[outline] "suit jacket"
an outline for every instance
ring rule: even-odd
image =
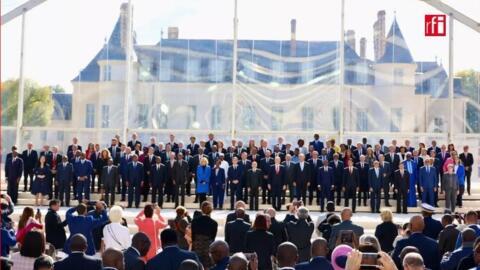
[[[60,216],[53,210],[49,209],[49,210],[45,217],[45,225],[46,241],[54,245],[56,249],[63,249],[66,239],[66,233],[64,227],[68,225],[66,220],[62,222]]]
[[[440,233],[438,239],[438,243],[439,247],[440,255],[441,256],[447,252],[451,252],[455,250],[456,242],[457,238],[460,233],[461,232],[457,229],[455,224],[448,224]]]
[[[327,167],[327,172],[325,172],[325,168],[324,166],[317,168],[317,177],[316,182],[317,186],[321,186],[321,187],[323,191],[327,191],[331,190],[331,186],[334,185],[334,172],[333,168],[329,167]]]
[[[359,186],[361,191],[368,191],[369,184],[368,179],[369,166],[367,162],[364,162],[363,165],[363,170],[361,167],[360,161],[354,165],[357,167],[359,175]]]
[[[326,270],[332,270],[334,269],[331,264],[325,257],[322,257],[318,256],[320,257],[315,257],[313,258],[309,261],[297,264],[295,267],[295,270],[315,270],[319,269]]]
[[[379,190],[383,188],[384,177],[383,176],[383,169],[379,167],[378,170],[378,177],[377,175],[374,167],[373,167],[369,169],[368,174],[368,184],[369,188],[371,188],[375,191],[381,191]]]
[[[434,240],[426,236],[421,233],[414,233],[408,238],[399,240],[396,245],[394,250],[392,254],[392,258],[397,264],[397,265],[401,264],[399,256],[403,248],[407,246],[413,246],[418,248],[421,256],[423,257],[425,266],[430,269],[435,270],[440,270],[440,260],[441,260],[438,247],[438,243]]]
[[[268,175],[270,168],[270,166],[274,164],[274,160],[271,156],[268,160],[268,162],[266,158],[262,158],[260,161],[259,167],[256,168],[260,168],[264,173]]]
[[[438,186],[438,174],[435,168],[435,167],[430,166],[430,169],[428,173],[427,171],[427,167],[425,166],[420,169],[419,174],[419,185],[425,189],[433,189],[433,188]]]
[[[71,254],[67,257],[60,261],[54,262],[54,270],[84,270],[86,269],[91,270],[102,270],[102,261],[93,257],[88,256],[83,253],[76,252]]]
[[[306,261],[310,259],[311,237],[314,230],[314,225],[312,222],[308,222],[304,219],[300,219],[296,222],[290,222],[286,224],[287,232],[289,237],[289,241],[293,243],[297,246],[299,255],[298,262],[302,262]]]
[[[352,173],[350,173],[349,168],[350,167],[345,167],[344,169],[343,176],[343,180],[342,187],[343,187],[348,190],[349,189],[355,189],[359,187],[359,173],[357,168],[355,167],[352,168]]]
[[[9,179],[7,180],[11,183],[15,183],[18,179],[19,180],[23,173],[24,168],[24,164],[22,159],[21,158],[17,156],[17,157],[14,162],[10,153],[9,155],[11,156],[7,156],[7,158],[5,162],[5,177]]]
[[[164,185],[166,181],[167,177],[167,169],[165,165],[161,163],[158,165],[160,166],[158,170],[157,168],[157,164],[153,164],[152,163],[150,173],[151,171],[151,181],[152,187],[160,187]]]
[[[473,155],[471,153],[467,153],[465,156],[465,153],[461,153],[460,152],[459,157],[465,167],[471,167],[470,168],[469,170],[466,169],[466,171],[470,171],[471,173],[472,169],[472,166],[474,162]]]
[[[192,145],[191,143],[187,145],[187,149],[190,150],[191,155],[195,156],[196,155],[198,154],[199,145],[196,143],[195,143]]]
[[[409,189],[409,180],[410,176],[407,170],[405,169],[402,177],[400,170],[396,170],[394,174],[394,189],[396,189],[400,191],[400,192],[404,192],[406,193]]]
[[[307,187],[307,183],[315,184],[314,183],[316,182],[311,182],[312,172],[312,170],[315,170],[315,168],[311,167],[311,164],[305,161],[303,170],[301,169],[300,162],[296,164],[295,165],[295,172],[294,181],[299,188],[306,189]],[[321,162],[317,162],[318,165]],[[316,177],[316,172],[315,175]]]
[[[92,230],[102,225],[108,221],[108,216],[105,210],[98,218],[91,216],[74,216],[73,214],[76,210],[76,208],[70,208],[66,213],[66,221],[67,221],[70,233],[70,237],[65,244],[64,251],[68,254],[70,254],[70,250],[69,243],[71,236],[72,236],[78,233],[82,234],[87,240],[88,247],[86,253],[88,255],[95,255],[95,248],[93,239]]]
[[[117,145],[115,148],[115,152],[113,152],[113,146],[110,146],[108,149],[112,157],[113,158],[117,156],[118,156],[121,151],[121,148]],[[134,148],[130,148],[133,150],[134,150]]]
[[[129,140],[131,141],[128,141],[127,146],[131,148],[129,149],[133,149],[131,150],[135,149],[135,145],[138,144],[140,144],[140,148],[142,148],[142,144],[141,141],[137,140],[134,142],[133,140]]]
[[[277,193],[277,194],[282,191],[283,187],[285,184],[285,170],[283,166],[279,164],[279,170],[277,174],[276,169],[276,165],[271,165],[269,171],[269,179],[268,183],[270,184],[272,192]]]
[[[218,173],[216,173],[216,169],[214,168],[212,168],[210,181],[210,185],[213,187],[218,186],[222,186],[226,184],[225,173],[224,169],[219,167],[218,169]]]
[[[124,251],[124,255],[125,269],[132,270],[145,270],[145,263],[140,255],[134,248],[130,247],[128,249]]]
[[[246,174],[246,186],[249,188],[253,189],[257,189],[262,185],[263,177],[263,171],[257,168],[257,169],[254,173],[252,169],[249,169],[247,173]]]
[[[228,214],[226,218],[226,223],[233,221],[235,221],[237,218],[235,212],[232,212]],[[251,223],[249,215],[246,212],[244,216],[244,221],[248,223]]]
[[[81,160],[75,164],[74,168],[75,176],[76,177],[86,177],[90,179],[93,173],[93,169],[92,162],[89,160],[85,159],[83,162],[83,164]]]
[[[126,178],[130,185],[139,186],[144,179],[143,165],[142,163],[137,161],[136,167],[134,167],[133,162],[131,162],[127,165]]]
[[[437,240],[439,234],[443,228],[441,222],[431,217],[424,217],[424,222],[425,226],[423,231],[423,235],[424,235],[431,238],[435,240]]]
[[[314,149],[319,153],[321,153],[321,151],[324,147],[324,143],[321,141],[319,140],[315,141],[316,140],[309,142],[309,145],[313,145]]]
[[[285,168],[285,183],[286,185],[290,185],[293,184],[295,177],[295,171],[296,167],[294,163],[290,161],[288,167],[286,161],[284,161],[281,163]]]
[[[104,186],[107,187],[115,187],[116,185],[119,181],[119,171],[117,166],[113,165],[112,166],[109,174],[108,171],[108,166],[104,166],[102,169],[102,171],[101,178]]]
[[[186,184],[189,180],[189,168],[188,163],[184,160],[177,160],[175,163],[175,176],[176,182],[178,185],[182,185]]]
[[[241,166],[237,164],[235,169],[233,165],[229,167],[227,174],[228,174],[228,180],[232,186],[233,182],[232,181],[236,180],[239,182],[236,184],[242,184],[242,180],[244,172],[243,171],[243,166]]]
[[[229,245],[231,254],[238,252],[246,252],[245,243],[245,237],[246,233],[250,230],[251,226],[250,224],[246,222],[242,219],[237,219],[227,223],[225,227],[225,240]]]
[[[32,149],[29,157],[28,154],[27,156],[28,152],[27,150],[24,150],[22,154],[16,157],[21,157],[24,162],[24,169],[30,171],[34,169],[37,165],[39,156],[38,155],[37,151]]]
[[[190,259],[200,263],[198,258],[196,254],[192,252],[180,249],[178,246],[169,246],[164,248],[161,252],[147,262],[145,269],[148,270],[154,270],[158,269],[167,270],[175,270],[179,269],[181,263],[185,260]]]
[[[73,145],[69,145],[67,148],[67,153],[72,152],[73,150]],[[82,150],[82,146],[77,144],[77,150],[83,151]]]
[[[363,227],[353,224],[350,220],[346,220],[333,226],[331,232],[329,242],[329,247],[332,251],[335,248],[336,244],[337,237],[339,236],[341,231],[345,231],[349,230],[353,231],[357,238],[358,238],[362,235],[363,235],[364,231]]]
[[[277,219],[273,218],[271,218],[271,224],[269,228],[269,231],[273,234],[274,238],[275,245],[276,249],[282,242],[288,241],[288,237],[287,232],[286,223],[282,221],[278,221]]]
[[[397,170],[400,162],[400,156],[399,158],[398,154],[394,153],[393,158],[392,160],[392,157],[390,153],[387,153],[383,156],[385,156],[385,161],[389,162],[392,166],[391,170],[393,171]]]
[[[335,165],[335,161],[333,160],[331,160],[329,166],[333,168],[334,185],[340,187],[338,186],[342,186],[343,179],[343,175],[344,165],[343,161],[339,160],[337,161],[337,165]]]
[[[272,269],[271,256],[276,254],[275,240],[273,234],[267,231],[259,230],[251,230],[246,233],[245,242],[246,240],[246,252],[253,253],[251,252],[256,252],[258,257],[258,269]]]

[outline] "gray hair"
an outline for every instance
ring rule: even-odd
[[[304,208],[303,206],[299,208],[297,214],[299,219],[307,219],[309,215],[309,211],[305,206]]]

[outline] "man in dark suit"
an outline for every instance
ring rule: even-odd
[[[228,213],[226,219],[226,223],[236,220],[237,216],[235,211]],[[245,202],[240,200],[235,203],[235,210],[240,208],[245,209],[246,209],[246,205]],[[248,223],[251,223],[249,214],[245,212],[244,217],[244,221]]]
[[[253,160],[252,165],[252,169],[249,169],[246,174],[246,181],[247,191],[250,199],[249,204],[250,210],[254,210],[256,211],[258,210],[260,189],[262,188],[262,184],[264,180],[264,175],[263,171],[257,168],[257,162]]]
[[[176,174],[175,176],[176,170],[176,159],[175,161],[176,156],[175,152],[171,151],[166,161],[163,159],[167,168],[167,178],[165,183],[164,192],[166,196],[166,202],[174,202],[176,187]]]
[[[129,149],[135,149],[137,144],[140,144],[140,149],[142,146],[141,140],[140,142],[138,139],[138,137],[136,133],[132,133],[132,138],[129,142],[128,140],[127,146],[131,148]]]
[[[236,219],[225,224],[225,240],[228,244],[230,248],[230,253],[233,254],[239,252],[246,252],[245,245],[245,237],[246,233],[250,230],[251,226],[252,225],[244,221],[245,215],[245,210],[242,208],[237,208],[235,211]]]
[[[271,203],[271,192],[268,188],[270,166],[274,164],[274,160],[271,156],[271,151],[267,149],[266,151],[265,149],[265,157],[261,159],[260,164],[260,168],[264,173],[264,178],[262,182],[262,204]]]
[[[242,152],[240,156],[240,161],[239,159],[238,165],[240,166],[243,173],[241,181],[241,192],[243,196],[243,201],[248,202],[249,193],[247,183],[246,173],[252,168],[252,162],[254,161],[249,160],[249,158],[247,152]],[[257,163],[257,168],[260,161],[259,159],[258,162],[255,158],[255,160]],[[260,182],[260,185],[262,185],[262,182]]]
[[[137,232],[132,238],[132,245],[128,249],[124,251],[125,269],[128,270],[145,270],[145,262],[142,257],[146,256],[151,245],[151,241],[146,234],[142,232]]]
[[[112,158],[116,158],[119,154],[121,151],[121,149],[116,138],[112,138],[111,141],[111,145],[108,149],[112,157]]]
[[[296,196],[297,200],[303,199],[302,200],[305,205],[307,203],[306,196],[307,190],[311,186],[312,182],[311,183],[312,172],[311,172],[313,168],[310,167],[310,163],[305,161],[305,155],[300,153],[299,158],[299,162],[295,165],[294,182],[293,181],[296,191]],[[310,205],[313,199],[313,194],[311,194],[312,198],[310,201]],[[321,163],[318,160],[317,164]],[[313,188],[316,189],[316,187]]]
[[[457,239],[460,232],[457,228],[457,224],[453,224],[454,219],[452,215],[448,214],[447,214],[442,217],[441,221],[443,228],[439,235],[438,240],[440,256],[443,256],[446,252],[454,252]]]
[[[467,188],[468,195],[471,195],[471,187],[470,189],[471,183],[471,177],[473,169],[474,160],[472,154],[467,151],[469,151],[469,147],[470,146],[467,145],[463,146],[463,152],[459,154],[459,157],[463,164],[465,168],[465,173]]]
[[[408,238],[399,240],[396,245],[392,254],[392,258],[398,265],[400,262],[400,254],[404,247],[409,246],[413,246],[418,249],[420,254],[424,258],[425,267],[434,270],[440,270],[440,262],[441,258],[439,253],[438,244],[436,241],[426,236],[422,233],[425,226],[422,216],[417,215],[410,218],[410,228],[411,234]]]
[[[291,157],[292,158],[290,154],[286,154],[285,159],[286,160],[282,162],[282,164],[285,168],[285,183],[288,189],[289,193],[290,202],[292,202],[295,196],[295,188],[293,184],[294,183],[295,175],[295,164],[291,161]],[[285,204],[286,191],[282,195],[282,204]]]
[[[385,157],[382,153],[378,156],[379,162],[379,166],[382,170],[383,174],[383,187],[382,185],[384,195],[385,205],[385,206],[390,207],[389,198],[390,198],[389,193],[392,182],[393,173],[391,164],[389,162],[385,161]]]
[[[309,141],[309,145],[312,145],[317,152],[320,153],[321,151],[324,147],[324,144],[321,140],[320,142],[320,138],[319,134],[314,134],[314,140],[310,142]]]
[[[352,210],[349,208],[344,208],[341,212],[340,216],[342,221],[342,222],[337,224],[333,226],[330,234],[330,238],[328,244],[330,249],[332,250],[336,247],[337,237],[339,237],[342,231],[351,231],[355,234],[357,239],[364,233],[364,229],[360,226],[353,224],[351,220],[352,216]]]
[[[345,203],[345,207],[349,207],[349,200],[352,199],[352,209],[353,213],[355,213],[356,205],[356,193],[358,192],[359,188],[359,175],[358,170],[357,168],[353,166],[353,159],[349,159],[348,162],[348,166],[344,168],[342,190],[344,191]]]
[[[180,249],[177,244],[177,237],[176,232],[172,229],[166,229],[161,232],[160,238],[163,250],[154,257],[147,262],[145,270],[154,270],[158,269],[167,270],[178,270],[181,263],[185,260],[190,259],[200,263],[198,258],[196,254],[192,252]]]
[[[115,188],[117,184],[118,182],[119,184],[119,176],[118,167],[113,164],[113,160],[111,157],[107,162],[107,166],[102,167],[102,180],[101,180],[104,186],[104,193],[105,203],[108,205],[114,205],[115,203]],[[109,197],[110,195],[110,199],[109,201]],[[111,202],[111,204],[108,203]]]
[[[51,173],[51,181],[54,187],[53,189],[54,193],[54,198],[59,198],[59,188],[58,184],[56,180],[57,170],[58,165],[62,162],[62,155],[58,153],[58,149],[57,145],[52,147],[51,158],[50,163],[47,163],[50,165]]]
[[[438,176],[437,172],[435,168],[431,166],[431,159],[428,158],[425,162],[425,166],[421,167],[419,173],[419,184],[421,188],[422,194],[422,202],[430,205],[434,205],[434,194],[437,190],[438,182]]]
[[[158,203],[159,207],[163,207],[163,191],[164,185],[166,181],[167,175],[167,169],[165,165],[161,163],[161,157],[156,155],[155,160],[155,164],[152,164],[151,171],[152,197],[152,203]]]
[[[288,241],[287,231],[285,222],[277,220],[275,217],[276,217],[276,211],[272,208],[268,208],[265,213],[270,216],[270,226],[268,230],[273,234],[275,243],[275,249],[282,243]]]
[[[56,200],[51,200],[49,203],[49,208],[48,212],[45,217],[45,225],[46,241],[51,244],[57,249],[63,249],[66,239],[66,233],[64,227],[68,225],[66,220],[62,222],[60,217],[57,212],[60,208],[60,201]]]
[[[192,155],[194,156],[198,154],[199,145],[194,141],[196,141],[196,137],[195,136],[191,136],[190,139],[190,144],[187,145],[187,149],[190,150]]]
[[[379,163],[378,161],[374,161],[373,165],[375,165],[373,167],[369,169],[368,176],[368,183],[370,194],[370,200],[371,212],[374,213],[380,213],[381,188],[382,189],[383,187],[384,177],[383,179],[384,172],[383,174],[383,169],[380,168]]]
[[[93,257],[88,256],[84,253],[87,251],[87,239],[81,234],[74,234],[70,240],[69,247],[72,252],[69,256],[59,261],[55,262],[54,267],[55,270],[86,270],[84,269],[93,270],[102,270],[102,261]]]
[[[434,150],[437,154],[438,153],[441,151],[440,147],[437,146],[437,144],[436,140],[432,140],[431,145],[427,150],[429,154],[432,151],[430,150]]]
[[[297,264],[295,267],[296,270],[315,270],[319,269],[326,270],[333,270],[332,264],[328,261],[327,257],[329,252],[328,243],[325,239],[320,237],[314,240],[311,245],[311,253],[312,257],[310,261]]]
[[[270,191],[272,198],[272,206],[275,210],[280,211],[281,209],[281,200],[282,192],[286,189],[285,182],[285,172],[284,168],[281,164],[281,159],[278,155],[274,160],[274,165],[271,165],[269,171],[268,184],[268,188]]]
[[[131,161],[132,156],[131,151],[129,147],[125,148],[125,152],[120,154],[119,171],[121,178],[121,185],[119,185],[119,187],[121,195],[121,201],[125,201],[126,200],[127,186],[126,184],[127,180],[127,169],[128,165]]]
[[[290,222],[286,224],[288,239],[291,243],[295,244],[298,249],[299,255],[298,262],[304,262],[309,260],[311,255],[310,253],[311,243],[311,239],[313,231],[315,226],[312,222],[307,221],[309,214],[308,209],[304,207],[300,207],[297,212],[298,220],[297,222]]]
[[[154,148],[149,146],[148,151],[146,157],[145,155],[143,160],[144,170],[144,183],[142,187],[142,191],[141,192],[143,196],[143,202],[146,202],[147,200],[151,185],[151,167],[155,162]]]
[[[140,204],[140,198],[141,188],[143,184],[144,179],[143,164],[140,162],[138,162],[138,157],[135,153],[132,156],[132,161],[127,165],[126,180],[126,184],[128,188],[128,208],[132,207],[133,200],[135,196],[135,207],[138,208]]]
[[[365,162],[366,157],[362,154],[359,158],[359,163],[358,161],[355,165],[358,170],[359,178],[359,184],[358,201],[358,205],[361,205],[362,197],[362,193],[363,195],[363,203],[366,207],[366,203],[368,195],[367,195],[369,191],[368,178],[369,174],[369,164]],[[358,146],[357,149],[359,149]]]
[[[316,185],[320,193],[320,208],[321,212],[324,212],[325,201],[330,201],[334,198],[331,196],[334,189],[334,175],[333,168],[329,167],[329,161],[325,159],[321,162],[323,162],[323,166],[318,168],[317,173]]]
[[[74,167],[75,177],[77,181],[76,185],[77,187],[77,199],[81,202],[85,196],[88,201],[90,198],[90,183],[93,172],[93,166],[90,160],[85,159],[85,153],[80,153],[80,161]]]
[[[73,137],[72,140],[72,144],[67,147],[67,153],[74,152],[77,150],[83,151],[82,150],[82,146],[78,144],[78,139],[77,137]]]
[[[61,162],[57,166],[57,170],[55,182],[58,187],[59,197],[61,204],[62,205],[70,206],[70,193],[72,182],[74,175],[73,165],[68,162],[68,157],[64,155]]]
[[[340,205],[342,188],[343,181],[343,177],[344,165],[343,161],[339,160],[339,156],[336,152],[333,156],[333,160],[330,163],[330,167],[332,167],[333,171],[334,182],[336,197],[336,206]]]
[[[311,205],[314,197],[314,193],[316,193],[317,197],[317,203],[319,203],[318,198],[318,191],[316,185],[316,172],[318,168],[322,166],[322,162],[318,157],[319,152],[315,151],[311,151],[311,157],[307,159],[308,162],[311,167],[309,174],[310,173],[309,181],[306,183],[309,195],[308,196],[308,204]],[[304,198],[303,199],[303,200],[306,206],[307,202]],[[297,191],[297,200],[299,195]],[[300,158],[300,154],[299,154],[299,160]],[[298,170],[298,165],[297,168]]]
[[[230,189],[230,206],[231,210],[233,210],[235,201],[243,199],[242,194],[242,182],[243,174],[242,167],[238,165],[238,158],[234,156],[232,159],[232,164],[229,168],[227,174],[228,174],[228,178]]]
[[[184,159],[184,157],[182,153],[178,153],[177,158],[177,160],[175,164],[175,177],[176,183],[175,188],[176,186],[175,197],[175,206],[176,208],[179,204],[183,206],[185,205],[185,186],[186,184],[189,180],[189,168],[188,164]]]
[[[27,142],[27,149],[23,151],[21,157],[23,161],[24,165],[24,192],[27,191],[27,187],[28,185],[30,191],[31,191],[31,187],[33,180],[34,174],[34,170],[37,165],[38,161],[38,155],[37,151],[33,149],[33,145],[30,141],[28,144]],[[28,178],[30,178],[29,182]]]
[[[206,143],[205,144],[205,149],[206,154],[210,153],[212,150],[213,146],[215,146],[217,145],[217,141],[215,140],[213,132],[208,134],[208,139]]]
[[[397,194],[397,213],[407,213],[407,198],[409,190],[410,180],[409,172],[404,168],[404,163],[400,163],[399,165],[399,169],[395,171],[394,176],[394,190]]]
[[[395,146],[391,145],[389,148],[389,152],[386,154],[385,155],[385,160],[390,163],[392,172],[393,171],[396,171],[400,162],[400,156],[396,153],[396,149]]]
[[[24,164],[22,159],[18,155],[16,146],[12,146],[12,152],[8,154],[5,163],[5,174],[7,185],[7,193],[11,198],[13,203],[16,204],[18,196],[18,187],[20,179],[24,170]]]

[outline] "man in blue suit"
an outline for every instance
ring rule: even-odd
[[[370,194],[370,200],[371,212],[374,213],[380,213],[380,209],[381,191],[384,185],[383,186],[384,179],[383,175],[384,175],[383,169],[379,167],[379,161],[374,161],[373,166],[374,164],[373,168],[370,168],[368,172],[368,183]]]
[[[76,234],[71,237],[69,247],[71,254],[67,257],[62,260],[55,262],[54,267],[55,270],[86,270],[84,269],[93,270],[102,270],[102,261],[99,259],[85,255],[85,253],[89,247],[87,243],[87,240],[84,235],[80,234]]]
[[[108,216],[103,203],[102,206],[103,208],[101,213],[97,219],[91,215],[87,216],[87,208],[85,204],[81,203],[76,207],[70,208],[66,213],[66,219],[69,229],[70,233],[70,237],[67,241],[64,251],[68,254],[75,251],[68,248],[73,241],[73,237],[77,234],[83,235],[86,239],[88,246],[86,250],[86,255],[95,255],[95,247],[92,232],[93,229],[103,224],[108,221]],[[78,212],[76,216],[73,215],[74,212]]]
[[[232,165],[229,167],[228,172],[228,180],[230,184],[230,207],[232,211],[234,208],[234,203],[238,200],[242,200],[242,187],[243,167],[238,165],[238,159],[235,155],[232,159]]]
[[[92,162],[85,158],[85,153],[81,153],[80,157],[80,161],[76,164],[75,171],[75,176],[77,180],[77,198],[80,203],[83,199],[83,195],[88,201],[90,198],[90,185],[91,177],[93,173],[93,169]]]
[[[126,184],[128,188],[128,208],[132,207],[133,200],[135,196],[135,207],[138,208],[140,204],[140,197],[144,179],[142,178],[144,177],[143,164],[138,161],[138,157],[135,153],[132,156],[132,161],[127,165],[126,180]]]
[[[335,188],[334,183],[334,173],[333,168],[328,166],[329,162],[326,158],[322,161],[324,166],[318,168],[317,173],[316,184],[317,182],[317,187],[320,193],[320,206],[321,212],[324,212],[325,200],[329,201],[333,200],[332,192]]]
[[[145,269],[148,270],[155,270],[159,269],[166,270],[178,270],[182,262],[189,259],[193,260],[200,264],[199,260],[196,254],[192,252],[180,249],[177,244],[177,237],[176,232],[172,229],[166,229],[161,232],[160,238],[163,250],[158,254],[147,262]]]
[[[408,238],[399,240],[396,245],[394,250],[392,254],[392,258],[396,263],[397,265],[401,265],[400,258],[400,254],[404,247],[409,246],[413,246],[418,248],[420,255],[423,257],[426,268],[434,270],[440,270],[440,256],[438,247],[438,243],[434,240],[426,236],[422,232],[425,226],[422,216],[417,215],[410,218],[410,226],[411,234]]]
[[[318,139],[320,138],[319,134],[314,134],[314,140],[309,143],[309,145],[313,145],[314,149],[319,153],[321,153],[322,149],[324,148],[324,146],[323,142]]]
[[[16,146],[12,146],[12,152],[8,154],[5,163],[5,174],[7,185],[7,193],[11,198],[13,203],[16,204],[18,196],[18,187],[21,176],[24,169],[23,161],[18,155]]]
[[[281,159],[278,155],[274,160],[274,165],[271,165],[269,169],[269,174],[268,188],[272,197],[272,205],[275,210],[280,211],[281,209],[281,201],[282,191],[286,189],[285,182],[285,172],[284,168],[281,164]]]
[[[127,188],[126,184],[127,180],[127,169],[128,165],[131,161],[132,156],[131,154],[131,150],[128,146],[123,153],[120,153],[120,157],[119,168],[121,179],[121,185],[120,189],[121,195],[121,201],[125,201],[126,199]]]
[[[434,193],[436,192],[438,184],[438,174],[436,170],[432,165],[432,161],[429,157],[425,161],[425,166],[420,168],[419,177],[419,183],[421,188],[422,194],[422,202],[430,205],[434,205]]]
[[[74,172],[72,164],[68,162],[68,156],[64,155],[60,164],[57,164],[57,172],[55,180],[59,190],[59,197],[62,206],[66,205],[68,208],[70,205],[70,193],[72,181],[74,177]]]

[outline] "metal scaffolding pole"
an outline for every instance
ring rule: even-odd
[[[21,37],[20,65],[19,78],[18,99],[16,131],[16,138],[15,143],[20,150],[22,140],[23,115],[24,107],[24,96],[25,80],[24,75],[25,53],[25,37],[26,17],[26,13],[27,9],[23,9],[22,14]]]
[[[345,0],[341,0],[341,33],[339,51],[340,60],[339,58],[340,65],[339,74],[339,132],[339,141],[343,143],[344,125],[344,68],[345,58],[344,54],[345,42],[344,38],[345,38],[344,14],[345,4]]]
[[[449,143],[453,143],[454,123],[454,88],[453,84],[454,76],[454,56],[453,49],[454,43],[453,45],[454,31],[454,17],[451,12],[449,15],[449,76],[448,80],[449,100],[449,126],[448,139]]]
[[[232,140],[235,136],[236,120],[236,99],[237,91],[236,87],[237,81],[237,49],[238,31],[237,0],[234,0],[234,17],[233,24],[234,28],[233,31],[233,50],[232,73],[232,99],[231,126],[231,136]]]
[[[127,30],[126,49],[125,47],[126,53],[126,62],[125,77],[126,75],[125,81],[124,102],[123,131],[122,138],[125,144],[127,140],[129,113],[129,103],[131,88],[131,79],[132,45],[132,9],[131,0],[128,0],[128,7],[126,19],[127,21]]]

